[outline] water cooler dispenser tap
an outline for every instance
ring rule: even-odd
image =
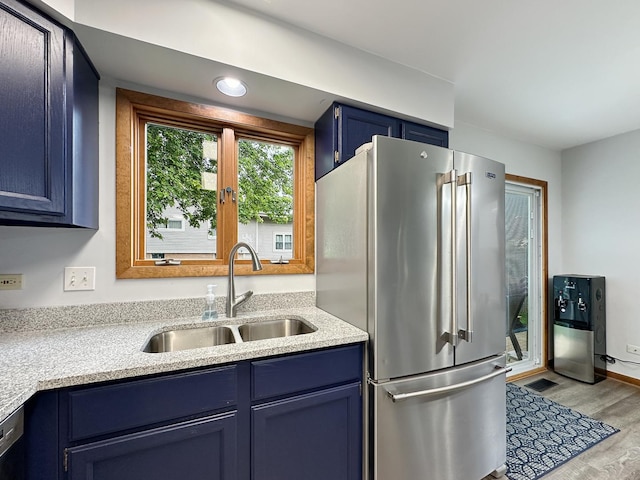
[[[578,301],[578,309],[581,311],[586,311],[586,304],[583,300],[581,296],[579,296]]]
[[[564,313],[566,310],[567,302],[563,295],[562,291],[560,291],[557,300],[557,305],[560,310],[560,311]]]

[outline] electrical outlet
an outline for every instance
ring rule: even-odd
[[[23,274],[0,274],[0,290],[21,290],[23,287]]]
[[[95,290],[95,277],[96,267],[65,267],[64,272],[64,291]]]
[[[632,344],[627,344],[627,352],[630,353],[638,355],[640,355],[640,346],[630,345]]]

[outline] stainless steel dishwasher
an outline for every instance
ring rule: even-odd
[[[10,415],[7,419],[0,423],[0,480],[23,480],[25,477],[25,460],[24,441],[22,437],[24,428],[24,415],[23,408],[21,407]]]

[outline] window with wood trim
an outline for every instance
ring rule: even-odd
[[[117,88],[116,99],[116,272],[118,278],[146,278],[227,275],[230,249],[240,240],[254,247],[263,264],[263,271],[254,272],[242,249],[237,253],[235,270],[237,274],[267,274],[312,273],[314,266],[314,232],[313,129],[266,119],[219,107],[190,103]],[[282,246],[273,244],[275,232],[287,240]],[[291,250],[283,263],[282,248]]]

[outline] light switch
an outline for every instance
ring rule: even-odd
[[[64,291],[95,290],[95,281],[96,267],[65,267],[64,272]]]

